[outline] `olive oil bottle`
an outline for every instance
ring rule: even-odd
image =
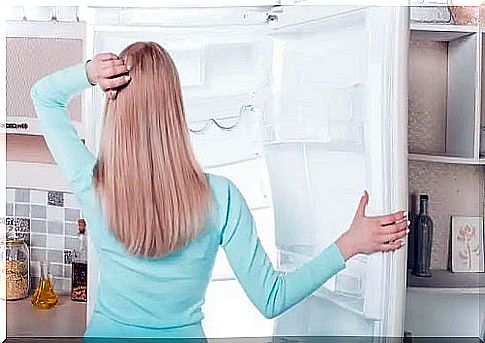
[[[41,262],[41,277],[39,281],[38,285],[33,294],[31,300],[33,306],[39,309],[49,309],[55,307],[58,303],[58,297],[54,290],[53,286],[50,280],[49,275],[48,264],[45,262]]]

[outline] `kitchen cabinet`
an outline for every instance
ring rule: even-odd
[[[409,62],[410,67],[409,76],[411,85],[409,98],[410,116],[410,159],[415,160],[470,164],[479,164],[479,150],[480,86],[481,36],[478,30],[478,26],[467,26],[436,24],[428,24],[412,23],[411,28]]]
[[[39,79],[57,70],[73,64],[82,62],[85,58],[85,45],[86,31],[85,24],[80,22],[40,22],[8,21],[6,27],[6,46],[7,66],[6,75],[7,79],[6,120],[8,124],[26,124],[26,127],[11,128],[7,127],[7,133],[38,135],[42,135],[30,96],[31,87]],[[84,138],[82,106],[82,97],[76,97],[69,105],[70,116],[80,136]]]
[[[54,21],[39,22],[27,21],[7,21],[6,28],[6,61],[7,65],[6,76],[6,127],[5,131],[7,135],[7,187],[29,187],[29,180],[34,180],[35,186],[44,189],[67,189],[63,176],[56,178],[52,176],[60,174],[57,169],[43,137],[30,95],[31,88],[37,80],[57,70],[75,63],[79,63],[85,60],[86,28],[83,22],[64,21],[60,22]],[[81,139],[85,139],[85,131],[83,117],[84,100],[82,96],[77,96],[71,102],[68,107],[71,119]],[[18,176],[22,175],[23,179]]]

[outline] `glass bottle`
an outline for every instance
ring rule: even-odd
[[[2,259],[2,273],[0,274],[0,278],[5,275],[5,280],[6,282],[2,288],[1,299],[16,300],[26,298],[29,293],[30,283],[29,268],[30,260],[28,247],[23,239],[15,237],[7,240],[2,243],[2,252],[4,251],[6,255]]]
[[[33,294],[31,300],[33,306],[39,309],[49,309],[55,307],[58,303],[58,297],[54,290],[53,286],[50,280],[49,273],[49,264],[46,262],[41,262],[40,265],[41,276],[38,285]]]
[[[87,248],[86,225],[84,219],[78,219],[78,228],[79,250],[75,250],[73,259],[72,263],[71,290],[71,300],[75,301],[86,302],[87,300]]]
[[[433,233],[433,222],[428,213],[428,195],[420,195],[420,211],[415,220],[414,227],[414,247],[415,245],[414,254],[413,275],[420,277],[431,277],[431,272],[430,266],[431,260],[432,243]]]

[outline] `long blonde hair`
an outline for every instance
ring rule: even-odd
[[[192,151],[184,112],[180,82],[176,68],[169,54],[159,44],[152,42],[138,42],[126,47],[119,56],[130,68],[131,81],[125,86],[118,89],[115,99],[106,99],[102,137],[98,161],[93,174],[93,181],[96,193],[100,196],[111,230],[132,254],[150,257],[166,255],[189,242],[204,226],[205,218],[210,207],[210,189],[206,178]]]

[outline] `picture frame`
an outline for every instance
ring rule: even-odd
[[[484,257],[484,232],[483,217],[452,216],[451,225],[451,272],[484,272],[484,266],[485,262]]]

